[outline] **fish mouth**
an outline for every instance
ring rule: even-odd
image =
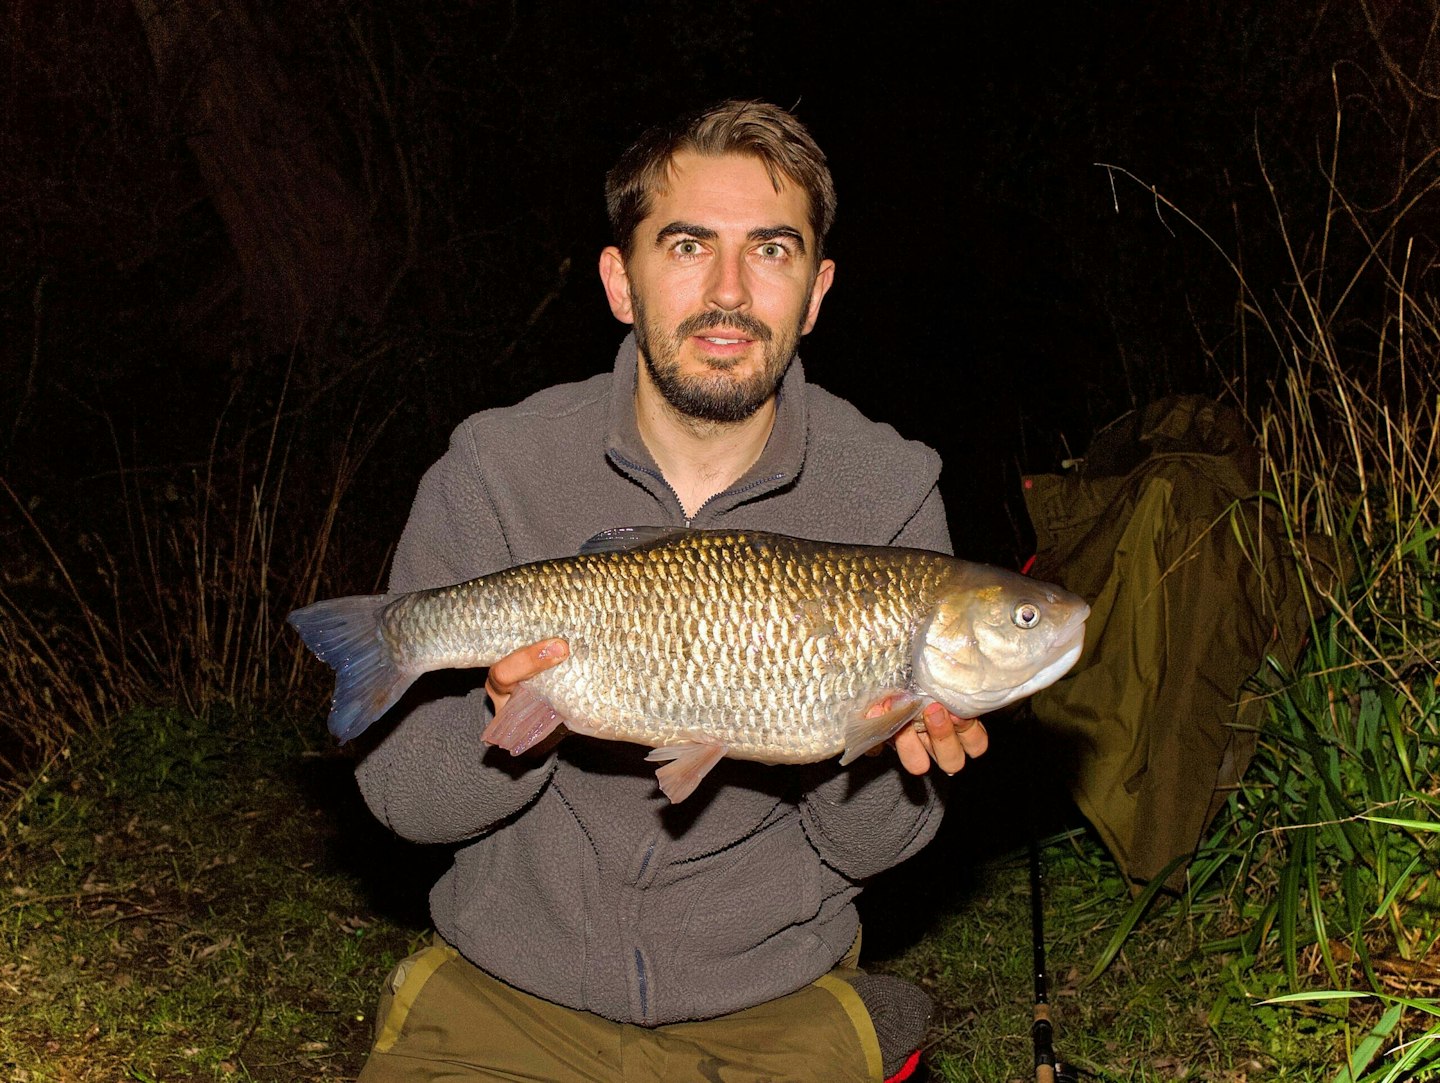
[[[1072,613],[1068,621],[1063,625],[1057,638],[1057,644],[1061,646],[1069,645],[1073,641],[1078,641],[1083,647],[1083,642],[1086,623],[1091,612],[1090,606],[1082,602],[1078,608]]]
[[[1042,670],[1028,683],[1037,687],[1043,687],[1067,673],[1078,660],[1083,651],[1084,645],[1083,634],[1074,638],[1072,644],[1053,662]],[[1043,681],[1044,685],[1036,683]]]
[[[1036,674],[1026,685],[1037,690],[1057,680],[1071,669],[1079,659],[1085,646],[1085,629],[1090,610],[1089,605],[1082,602],[1057,635],[1053,649],[1062,652],[1054,661]]]

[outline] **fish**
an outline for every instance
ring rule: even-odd
[[[621,527],[594,536],[574,556],[522,564],[457,584],[414,592],[329,599],[295,611],[287,618],[313,653],[337,671],[328,728],[345,743],[381,717],[421,674],[439,669],[489,666],[519,648],[556,636],[568,642],[568,659],[521,684],[483,732],[484,740],[518,755],[558,730],[650,746],[660,789],[673,802],[683,801],[723,757],[777,764],[817,762],[839,755],[842,766],[890,738],[935,700],[959,717],[976,718],[1020,700],[1065,675],[1081,654],[1089,605],[1074,593],[1002,568],[914,548],[836,544],[759,531]]]

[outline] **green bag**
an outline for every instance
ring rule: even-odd
[[[1063,584],[1092,603],[1084,653],[1070,675],[1030,699],[1046,749],[1066,759],[1060,768],[1075,800],[1133,884],[1147,883],[1179,855],[1192,856],[1228,791],[1238,784],[1255,750],[1265,705],[1246,686],[1271,654],[1288,669],[1297,660],[1310,626],[1298,572],[1287,552],[1277,519],[1259,498],[1260,460],[1239,413],[1199,396],[1177,396],[1127,415],[1100,434],[1071,474],[1026,476],[1023,495],[1038,538],[1034,576]],[[1168,889],[1183,888],[1186,861],[1167,878]]]

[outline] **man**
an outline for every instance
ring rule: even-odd
[[[362,1083],[449,1079],[874,1081],[900,1073],[923,1033],[929,1002],[913,986],[856,971],[860,932],[853,902],[865,879],[917,852],[937,831],[942,809],[930,762],[949,775],[986,748],[984,727],[935,706],[893,741],[903,772],[885,753],[840,769],[834,762],[788,768],[724,760],[681,807],[665,802],[640,746],[573,737],[517,757],[485,745],[480,734],[520,682],[565,659],[565,643],[550,639],[493,665],[483,688],[402,703],[399,723],[356,770],[364,798],[380,820],[413,841],[462,844],[430,897],[437,943],[402,963],[388,984]],[[934,454],[807,382],[794,349],[815,322],[835,269],[822,250],[836,202],[823,155],[794,116],[769,104],[730,102],[642,136],[606,178],[614,245],[600,255],[600,275],[615,317],[633,326],[611,373],[541,392],[514,407],[475,414],[455,431],[447,454],[425,475],[394,561],[391,590],[406,591],[460,581],[517,563],[571,554],[602,528],[630,525],[738,526],[837,541],[950,550]]]

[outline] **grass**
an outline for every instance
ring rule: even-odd
[[[1256,758],[1193,867],[1186,905],[1203,918],[1207,950],[1227,959],[1220,983],[1232,991],[1216,1005],[1212,1021],[1260,996],[1267,1011],[1292,1012],[1322,1028],[1333,1020],[1344,1043],[1329,1080],[1384,1083],[1440,1076],[1440,665],[1440,302],[1424,286],[1434,254],[1419,225],[1440,200],[1440,158],[1427,148],[1379,204],[1357,206],[1333,183],[1322,231],[1303,245],[1291,238],[1280,193],[1271,188],[1281,250],[1289,257],[1292,278],[1267,292],[1237,273],[1244,358],[1261,342],[1274,350],[1273,376],[1259,392],[1237,377],[1230,389],[1252,418],[1264,466],[1256,499],[1237,509],[1230,526],[1257,566],[1284,560],[1298,569],[1314,615],[1308,652],[1292,672],[1270,662],[1252,689],[1270,708]],[[1330,177],[1340,160],[1343,111],[1338,106]],[[1280,538],[1263,541],[1262,514],[1281,524]],[[1139,900],[1121,923],[1122,932],[1140,920]]]
[[[69,510],[75,522],[48,522],[32,511],[40,499],[24,497],[0,475],[0,521],[8,543],[0,556],[0,677],[8,694],[0,699],[0,795],[81,739],[93,739],[128,708],[175,703],[204,720],[211,710],[283,702],[321,702],[322,689],[303,646],[285,627],[284,615],[330,591],[339,508],[396,407],[373,407],[368,387],[335,398],[342,420],[328,429],[322,412],[290,403],[288,371],[268,393],[235,394],[213,426],[208,447],[196,463],[145,471],[127,462],[116,440],[117,494],[98,505]],[[358,573],[373,587],[377,570]]]
[[[1241,979],[1234,951],[1216,950],[1217,906],[1177,905],[1152,915],[1128,935],[1110,965],[1092,980],[1097,961],[1105,957],[1131,903],[1129,886],[1092,833],[1076,827],[1044,847],[1046,948],[1056,1051],[1087,1080],[1136,1081],[1200,1080],[1235,1083],[1275,1080],[1330,1081],[1345,1055],[1348,1031],[1369,1026],[1379,1014],[1360,1002],[1343,1011],[1302,1011],[1263,1002],[1282,987],[1274,975]],[[938,1077],[950,1081],[1033,1079],[1030,1029],[1033,1010],[1028,855],[1019,851],[984,862],[962,897],[951,898],[915,940],[874,965],[923,984],[940,1006],[931,1035],[931,1063]],[[942,851],[922,860],[938,875],[955,859]]]
[[[378,987],[391,966],[426,936],[425,895],[446,861],[445,851],[401,844],[376,824],[355,795],[349,758],[331,749],[318,716],[302,721],[219,712],[206,724],[181,710],[133,711],[104,739],[58,763],[26,793],[0,835],[0,1076],[15,1081],[207,1080],[324,1081],[353,1079],[367,1048]],[[1260,1002],[1284,989],[1283,973],[1241,979],[1235,951],[1214,950],[1217,901],[1173,907],[1139,924],[1099,979],[1085,981],[1125,917],[1130,890],[1096,840],[1075,828],[1046,845],[1048,954],[1058,1051],[1095,1080],[1325,1081],[1381,1013],[1368,1002],[1291,1007]],[[1031,957],[1028,858],[1022,851],[976,860],[961,839],[978,808],[964,812],[930,850],[875,885],[865,901],[870,965],[919,981],[937,1002],[929,1055],[937,1078],[954,1082],[1030,1078]],[[1006,771],[1003,746],[994,772]]]
[[[347,802],[348,765],[311,747],[296,729],[231,716],[203,726],[182,712],[143,710],[129,715],[110,741],[55,767],[35,785],[5,826],[0,914],[0,1073],[8,1080],[353,1079],[371,1022],[368,1017],[384,969],[409,950],[417,922],[385,918],[385,893],[367,893],[367,872],[353,871],[354,845],[385,848]],[[354,820],[348,839],[337,834],[347,810]]]

